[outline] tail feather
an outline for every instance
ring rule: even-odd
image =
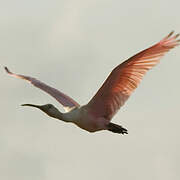
[[[126,129],[119,125],[113,123],[109,123],[107,127],[108,127],[107,131],[108,130],[112,132],[122,134],[128,134],[127,129]]]

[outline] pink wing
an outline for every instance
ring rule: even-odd
[[[8,74],[17,78],[20,78],[28,81],[36,87],[39,88],[49,94],[53,97],[61,104],[62,104],[66,112],[67,111],[68,111],[74,108],[75,107],[79,107],[80,105],[75,101],[74,100],[63,93],[54,88],[53,88],[38,80],[34,78],[22,75],[17,74],[10,72],[8,68],[6,66],[5,69]]]
[[[171,49],[178,45],[180,40],[176,40],[179,34],[172,36],[173,32],[172,32],[158,43],[151,47],[137,54],[116,67],[111,73],[102,86],[95,95],[90,101],[87,105],[95,116],[100,117],[104,117],[109,120],[110,120],[117,111],[125,102],[132,93],[137,87],[140,82],[147,71],[157,64],[162,57]]]

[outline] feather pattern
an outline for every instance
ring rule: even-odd
[[[49,86],[42,82],[32,77],[21,75],[13,73],[6,67],[5,68],[6,72],[10,75],[15,77],[18,78],[26,80],[32,84],[36,87],[39,88],[49,94],[53,97],[62,105],[66,112],[67,112],[75,108],[75,107],[79,107],[80,105],[75,101],[71,98],[58,90],[54,88]]]
[[[95,95],[90,101],[87,105],[91,110],[97,117],[104,117],[110,121],[111,119],[119,109],[126,101],[141,81],[146,72],[159,63],[160,59],[164,56],[166,52],[178,45],[179,45],[180,40],[176,40],[179,34],[173,36],[173,32],[172,32],[159,42],[151,47],[142,51],[134,56],[125,61],[116,67],[110,74],[102,86]]]

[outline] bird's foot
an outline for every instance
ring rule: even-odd
[[[124,134],[128,134],[128,130],[124,128],[123,129],[122,125],[119,133]]]
[[[115,133],[124,134],[128,134],[128,133],[127,129],[126,129],[119,125],[113,123],[109,123],[107,127],[108,127],[108,130]]]

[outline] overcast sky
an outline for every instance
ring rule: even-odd
[[[147,74],[141,84],[112,121],[118,123],[128,129],[129,134],[124,136],[106,131],[102,131],[92,134],[80,129],[73,125],[54,120],[36,109],[19,106],[24,103],[44,104],[51,103],[63,111],[62,107],[54,99],[38,89],[23,81],[8,76],[2,66],[7,66],[14,72],[33,76],[62,91],[69,95],[82,105],[88,102],[114,67],[136,53],[152,45],[160,40],[172,30],[180,33],[180,0],[167,1],[161,0],[153,0],[149,1],[141,0],[130,1],[108,0],[33,0],[29,1],[21,0],[7,0],[0,3],[0,45],[1,83],[0,106],[1,110],[0,127],[0,179],[7,180],[54,180],[59,179],[66,180],[94,180],[99,179],[107,180],[111,179],[140,180],[180,180],[180,174],[179,170],[180,164],[180,133],[179,129],[180,123],[180,94],[180,84],[179,80],[180,74],[180,47],[175,48],[162,59],[161,63]]]

